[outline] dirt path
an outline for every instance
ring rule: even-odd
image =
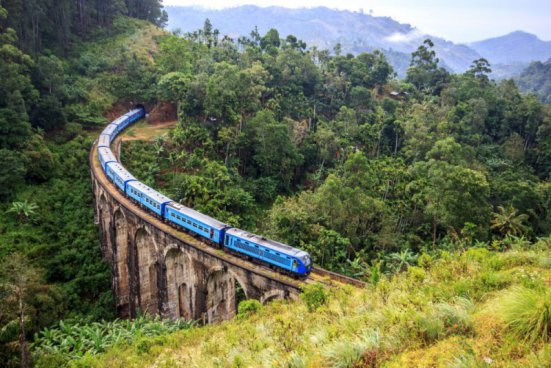
[[[157,136],[162,136],[167,134],[177,123],[177,121],[163,122],[161,123],[151,124],[144,120],[141,120],[130,127],[123,132],[120,136],[123,141],[141,140],[146,141],[153,140]]]

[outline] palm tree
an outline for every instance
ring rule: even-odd
[[[13,202],[11,207],[7,211],[7,213],[15,213],[16,217],[24,222],[28,222],[29,219],[35,215],[36,215],[36,211],[38,207],[35,203],[26,201],[20,202]]]
[[[491,229],[497,231],[503,236],[512,235],[519,236],[526,232],[528,228],[524,223],[530,217],[526,214],[518,214],[518,210],[516,210],[511,204],[506,208],[499,206],[497,208],[497,212],[493,214]]]

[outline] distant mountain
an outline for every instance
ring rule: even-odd
[[[385,53],[399,74],[403,76],[409,64],[410,55],[428,36],[435,44],[435,48],[445,67],[453,71],[462,72],[470,66],[472,61],[480,57],[475,51],[464,45],[457,45],[438,37],[423,34],[409,24],[402,24],[389,17],[377,17],[360,12],[335,10],[323,7],[313,8],[293,9],[278,7],[260,7],[247,5],[238,7],[217,10],[197,7],[166,7],[169,17],[168,29],[180,29],[185,32],[193,31],[202,27],[206,18],[209,18],[214,27],[220,30],[221,34],[236,37],[249,34],[256,26],[262,35],[272,28],[277,28],[282,38],[292,34],[303,40],[310,46],[332,50],[336,43],[341,43],[343,52],[357,53],[379,49]]]
[[[496,78],[506,78],[518,75],[532,60],[547,60],[551,55],[551,43],[542,41],[535,36],[521,32],[515,32],[506,36],[482,41],[467,45],[457,44],[439,37],[425,34],[408,24],[402,24],[389,17],[378,17],[360,12],[330,9],[326,7],[294,9],[278,7],[259,7],[249,5],[218,10],[196,7],[166,7],[169,17],[169,29],[180,29],[186,33],[203,27],[205,19],[209,18],[214,27],[220,30],[221,34],[233,37],[248,35],[257,26],[260,34],[264,34],[271,28],[277,28],[282,39],[291,33],[311,46],[332,50],[336,43],[341,43],[343,53],[350,52],[356,54],[377,49],[383,51],[400,77],[405,76],[412,52],[428,37],[435,43],[435,50],[444,67],[454,72],[463,72],[469,68],[473,61],[481,57],[487,58],[494,67]]]
[[[502,36],[472,43],[467,46],[475,50],[480,54],[485,56],[491,63],[498,63],[509,64],[519,62],[545,61],[551,58],[551,41],[542,41],[535,35],[520,31],[516,31],[509,34]]]

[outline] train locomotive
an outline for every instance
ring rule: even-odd
[[[250,260],[254,260],[267,265],[293,277],[305,277],[311,272],[313,265],[308,253],[292,247],[231,226],[176,202],[139,181],[118,162],[110,147],[111,143],[120,132],[137,120],[145,116],[145,108],[136,108],[113,121],[105,128],[98,139],[97,150],[98,156],[102,169],[106,175],[116,186],[126,196],[159,218],[175,227],[186,231],[210,244],[229,252]]]

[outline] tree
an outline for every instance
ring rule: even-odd
[[[497,212],[493,213],[493,218],[491,224],[491,229],[497,231],[500,235],[504,237],[508,235],[520,236],[527,232],[528,228],[525,224],[529,217],[527,214],[519,214],[517,210],[510,204],[507,208],[500,206],[497,207]]]
[[[425,161],[417,162],[410,168],[411,172],[417,178],[408,185],[409,190],[413,195],[413,200],[421,206],[426,216],[432,220],[432,242],[436,243],[438,226],[442,226],[456,232],[465,226],[467,222],[479,224],[480,231],[483,231],[488,220],[490,209],[488,202],[489,192],[489,185],[484,173],[468,167],[461,147],[452,137],[437,142],[432,150],[427,153]]]
[[[440,91],[449,78],[449,73],[444,69],[438,66],[439,61],[434,50],[433,51],[434,44],[430,39],[426,39],[412,55],[410,66],[407,71],[406,81],[413,84],[419,91],[428,94],[439,94]]]
[[[489,62],[485,58],[481,58],[474,61],[467,73],[471,75],[480,80],[481,85],[484,86],[489,83],[489,79],[488,75],[491,74],[492,70]]]
[[[26,368],[30,366],[29,355],[25,326],[27,315],[28,298],[32,295],[34,289],[41,284],[42,279],[38,270],[32,267],[28,260],[20,254],[15,253],[4,259],[0,265],[0,289],[8,291],[8,299],[3,302],[12,303],[16,306],[19,331],[20,362],[22,368]]]

